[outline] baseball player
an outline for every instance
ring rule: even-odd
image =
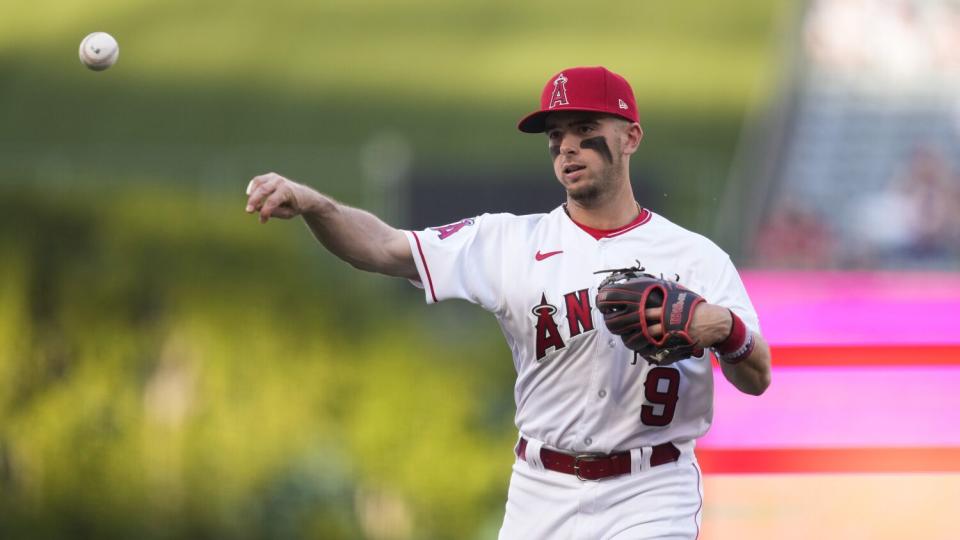
[[[702,503],[702,479],[693,450],[696,439],[706,433],[712,421],[713,371],[707,350],[714,350],[726,379],[744,393],[760,395],[770,383],[770,351],[760,333],[757,316],[729,256],[707,238],[684,229],[637,203],[629,179],[629,160],[643,139],[634,93],[624,78],[601,67],[576,67],[554,74],[543,88],[539,109],[519,121],[520,132],[544,133],[556,177],[566,192],[566,202],[548,213],[532,215],[486,214],[419,231],[399,231],[367,212],[350,207],[274,173],[255,177],[248,187],[247,213],[258,213],[261,220],[302,216],[315,236],[328,250],[357,268],[405,278],[423,288],[427,304],[456,297],[475,303],[496,316],[511,350],[517,374],[515,393],[518,440],[500,539],[694,539],[699,533]]]

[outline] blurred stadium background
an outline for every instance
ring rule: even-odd
[[[960,155],[960,2],[953,0],[834,0],[697,3],[509,1],[197,1],[37,0],[3,6],[0,29],[0,538],[494,538],[500,523],[514,444],[511,361],[493,318],[463,303],[424,308],[420,293],[405,283],[355,272],[319,249],[299,222],[259,225],[242,211],[248,178],[274,169],[408,228],[444,223],[483,211],[545,212],[561,202],[542,139],[517,134],[514,121],[534,106],[543,80],[563,66],[605,64],[634,83],[646,136],[632,173],[641,204],[707,235],[735,256],[774,348],[774,384],[764,397],[747,399],[718,380],[715,427],[698,448],[707,476],[703,539],[956,538],[953,509],[960,494]],[[120,62],[105,73],[90,73],[77,62],[76,49],[84,34],[102,29],[121,43]]]

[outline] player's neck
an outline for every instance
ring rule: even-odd
[[[586,206],[568,197],[565,207],[571,219],[580,224],[597,230],[613,230],[628,224],[637,218],[640,208],[632,193],[630,189],[624,196],[620,196],[605,202],[601,202],[594,205]]]

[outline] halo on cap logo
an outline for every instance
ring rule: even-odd
[[[618,99],[618,105],[620,109],[627,110],[628,108],[628,106],[626,102],[622,99]]]
[[[561,72],[553,82],[554,88],[550,98],[549,107],[551,109],[559,105],[568,105],[569,103],[567,96],[566,85],[568,78]]]

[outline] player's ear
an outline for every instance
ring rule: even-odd
[[[623,139],[622,149],[625,154],[632,154],[636,151],[643,137],[643,132],[639,123],[633,122],[626,126],[623,131]]]

